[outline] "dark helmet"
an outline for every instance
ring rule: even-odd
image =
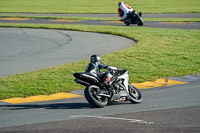
[[[101,61],[101,57],[98,55],[92,55],[90,59],[90,62],[94,63],[99,62],[100,64]]]
[[[120,7],[122,2],[121,0],[118,4],[118,7]]]

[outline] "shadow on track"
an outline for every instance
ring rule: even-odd
[[[55,103],[53,104],[22,104],[12,105],[14,104],[10,105],[1,105],[0,107],[5,107],[9,110],[17,110],[32,109],[44,108],[45,109],[89,109],[93,108],[90,104],[86,103]]]
[[[7,111],[8,110],[18,110],[33,109],[37,109],[41,108],[46,109],[98,109],[94,107],[88,103],[54,103],[52,104],[14,104],[4,105],[0,105],[0,107],[5,107]],[[123,104],[133,104],[129,102],[111,102],[106,106],[115,106]]]

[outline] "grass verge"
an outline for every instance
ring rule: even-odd
[[[38,13],[117,13],[117,9],[119,0],[100,0],[102,1],[94,0],[42,0],[10,0],[0,0],[0,12],[17,12]],[[133,0],[135,1],[129,0],[122,0],[126,3],[127,3],[137,11],[141,11],[144,13],[189,13],[200,12],[200,1],[198,0],[194,0],[190,1],[186,0],[158,0],[160,1],[154,0]]]
[[[44,19],[71,19],[75,20],[73,19],[78,20],[119,20],[119,18],[115,17],[108,17],[110,18],[106,17],[66,17],[52,16],[32,16],[18,15],[0,15],[0,17],[4,17],[8,18],[6,17],[21,18],[29,18]]]
[[[118,35],[126,37],[131,39],[138,40],[137,44],[129,48],[116,52],[103,56],[102,59],[104,63],[129,70],[130,76],[130,82],[135,82],[152,81],[156,79],[163,78],[167,78],[175,76],[181,76],[189,74],[196,74],[200,72],[200,30],[190,30],[168,29],[147,28],[143,27],[125,27],[94,25],[96,26],[84,25],[62,25],[28,24],[0,24],[3,27],[34,28],[57,29],[71,30],[86,31],[110,34]],[[34,95],[45,94],[50,94],[58,92],[69,92],[75,89],[83,89],[83,87],[75,83],[74,83],[72,74],[75,72],[80,72],[84,70],[88,62],[88,60],[78,62],[49,68],[41,70],[23,74],[16,75],[0,78],[0,99],[4,99],[14,97],[25,97]]]

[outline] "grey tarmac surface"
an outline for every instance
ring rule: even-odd
[[[32,71],[54,66],[82,60],[87,59],[93,54],[103,55],[117,51],[131,46],[135,43],[132,40],[125,38],[117,36],[102,34],[83,32],[70,31],[58,30],[34,29],[16,28],[0,28],[0,77]]]
[[[75,24],[94,25],[104,25],[121,26],[125,26],[125,24],[117,22],[113,22],[104,20],[87,20],[71,22],[57,21],[51,21],[51,19],[40,19],[32,18],[34,19],[22,20],[1,20],[0,18],[0,23],[31,23],[50,24]],[[160,28],[164,28],[183,29],[194,29],[199,30],[200,28],[200,22],[196,22],[180,23],[163,22],[155,21],[145,21],[144,23],[144,27]],[[117,14],[44,14],[18,13],[0,13],[0,15],[14,15],[40,16],[63,16],[68,17],[72,16],[81,17],[118,17]],[[200,18],[200,13],[180,13],[178,14],[143,14],[142,18]],[[130,25],[133,26],[138,26],[136,25]]]
[[[118,17],[118,16],[117,12],[116,14],[55,14],[47,13],[49,14],[42,13],[36,14],[38,13],[0,13],[0,15],[5,15],[3,16],[10,15],[27,16],[50,16],[67,17]],[[144,13],[142,17],[145,18],[200,18],[200,13],[175,13],[159,14],[148,14]]]
[[[5,104],[0,106],[0,132],[71,132],[109,132],[153,132],[181,132],[185,133],[190,132],[200,132],[200,88],[199,90],[200,80],[196,80],[186,84],[170,86],[141,90],[144,97],[142,104],[133,104],[129,102],[117,103],[111,103],[104,108],[94,108],[88,104],[85,98],[76,98],[42,102],[19,104]]]
[[[123,23],[114,21],[102,20],[83,20],[71,22],[65,21],[53,21],[50,19],[41,19],[31,18],[33,19],[23,20],[0,20],[0,23],[22,23],[39,24],[73,24],[90,25],[103,25],[120,26],[127,26]],[[199,30],[200,28],[200,22],[195,22],[177,23],[169,22],[151,21],[145,21],[144,23],[144,27],[159,28],[164,28],[181,29],[188,29]],[[138,27],[137,25],[129,25],[131,26]]]
[[[59,121],[43,123],[16,127],[4,128],[0,129],[0,132],[15,132],[19,133],[28,132],[33,133],[37,132],[46,133],[64,132],[69,133],[102,133],[109,132],[114,133],[112,132],[119,133],[162,133],[170,133],[174,132],[179,133],[196,133],[200,132],[200,120],[195,117],[200,115],[200,107],[189,107],[191,108],[174,109],[154,111],[141,112],[116,115],[104,116],[89,116],[85,118],[76,119]],[[145,119],[146,121],[142,121]]]

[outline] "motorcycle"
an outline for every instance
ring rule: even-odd
[[[75,78],[75,82],[87,87],[84,89],[84,95],[87,101],[93,106],[99,108],[105,107],[108,103],[109,102],[113,102],[130,101],[133,103],[141,103],[143,99],[143,98],[139,90],[134,86],[129,83],[129,75],[127,70],[125,70],[117,68],[116,70],[111,69],[109,70],[96,75],[89,73],[84,72],[80,73],[74,73],[73,75]],[[105,78],[108,73],[110,78],[109,85],[105,85],[105,83],[103,82]]]
[[[137,24],[139,26],[143,26],[144,24],[144,22],[142,18],[142,14],[140,11],[138,15],[137,12],[133,11],[133,12],[127,15],[128,16],[125,22],[124,20],[124,23],[128,26],[131,24]]]

